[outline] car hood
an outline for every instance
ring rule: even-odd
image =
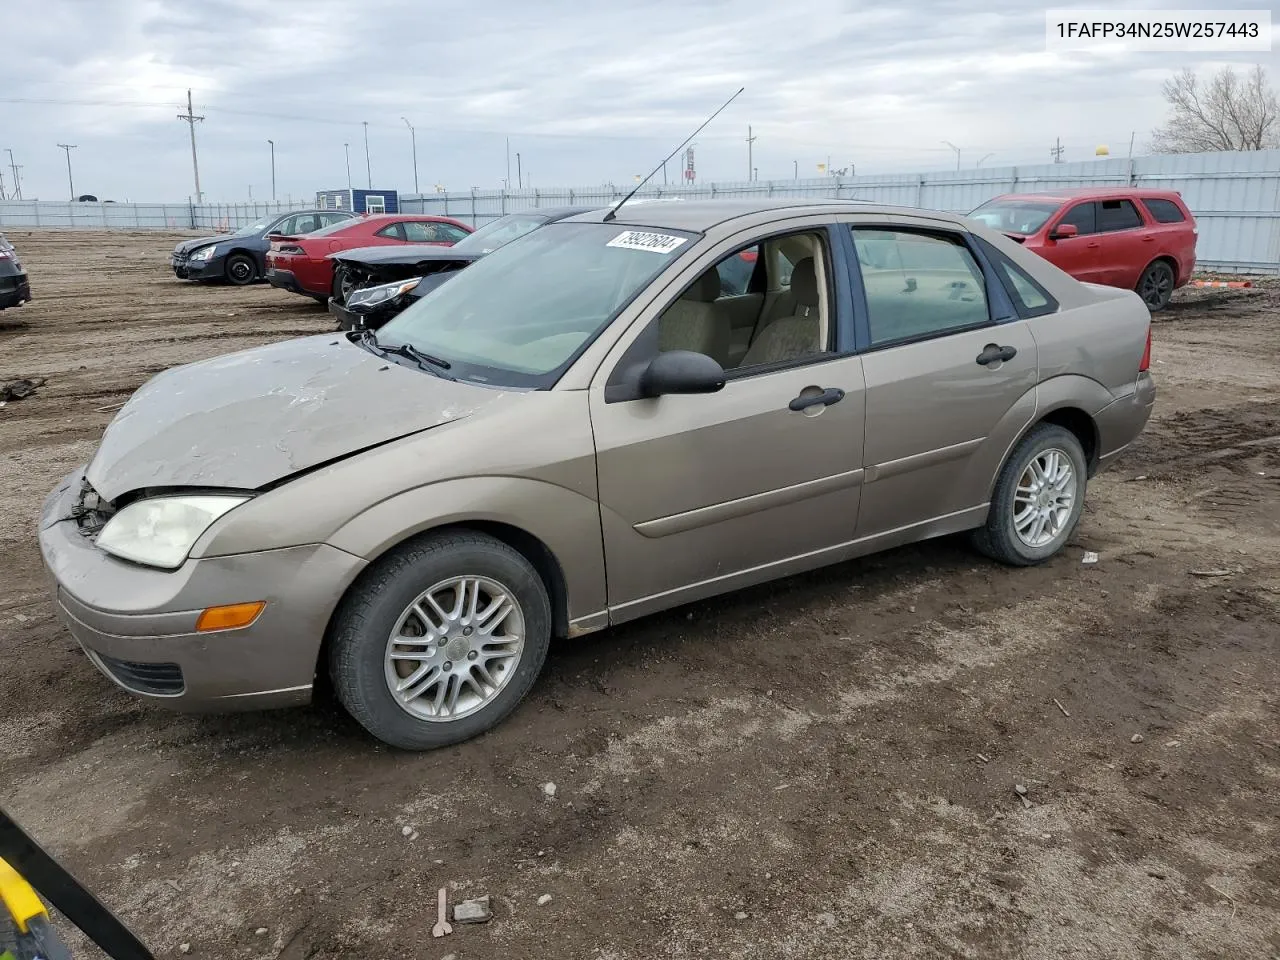
[[[107,501],[144,488],[189,487],[264,488],[292,475],[372,447],[470,415],[503,395],[501,390],[455,382],[377,356],[339,336],[329,334],[278,343],[175,368],[154,377],[132,396],[109,426],[87,471],[88,482]]]
[[[417,244],[400,244],[357,248],[341,251],[330,255],[330,259],[372,265],[397,264],[409,265],[431,261],[470,263],[484,255],[479,252],[470,253],[462,252],[453,252],[452,248],[435,245]]]
[[[175,248],[174,253],[189,253],[199,248],[218,242],[230,239],[232,235],[227,234],[209,237],[199,238],[181,242]]]

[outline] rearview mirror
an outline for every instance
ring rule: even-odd
[[[1079,230],[1075,224],[1063,223],[1055,227],[1050,234],[1050,238],[1056,240],[1072,238],[1078,236]]]
[[[651,361],[640,376],[639,385],[641,396],[655,397],[667,394],[695,394],[717,392],[725,386],[725,371],[717,361],[707,355],[691,351],[675,350],[660,353]]]

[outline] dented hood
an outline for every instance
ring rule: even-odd
[[[451,381],[374,355],[341,337],[330,334],[278,343],[172,369],[153,378],[133,395],[108,427],[86,476],[98,494],[109,500],[142,488],[195,486],[256,489],[367,448],[464,417],[502,396],[502,391]]]

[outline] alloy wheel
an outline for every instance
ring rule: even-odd
[[[1042,547],[1052,542],[1060,536],[1070,521],[1077,494],[1077,481],[1075,468],[1070,457],[1057,447],[1040,452],[1029,462],[1018,481],[1014,497],[1014,528],[1020,540],[1029,547]]]

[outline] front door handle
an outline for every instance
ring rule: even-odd
[[[983,351],[976,358],[977,363],[984,366],[998,361],[1005,362],[1013,359],[1017,353],[1016,348],[1010,345],[1000,345],[992,343],[985,346]]]
[[[1100,247],[1100,243],[1096,242],[1092,242],[1087,244],[1087,248],[1091,249],[1095,249]]]
[[[827,388],[820,393],[811,395],[800,395],[789,402],[789,409],[793,411],[801,411],[817,405],[828,406],[838,402],[845,397],[845,392],[839,388]]]
[[[1143,242],[1154,242],[1156,238],[1150,235],[1142,237]]]

